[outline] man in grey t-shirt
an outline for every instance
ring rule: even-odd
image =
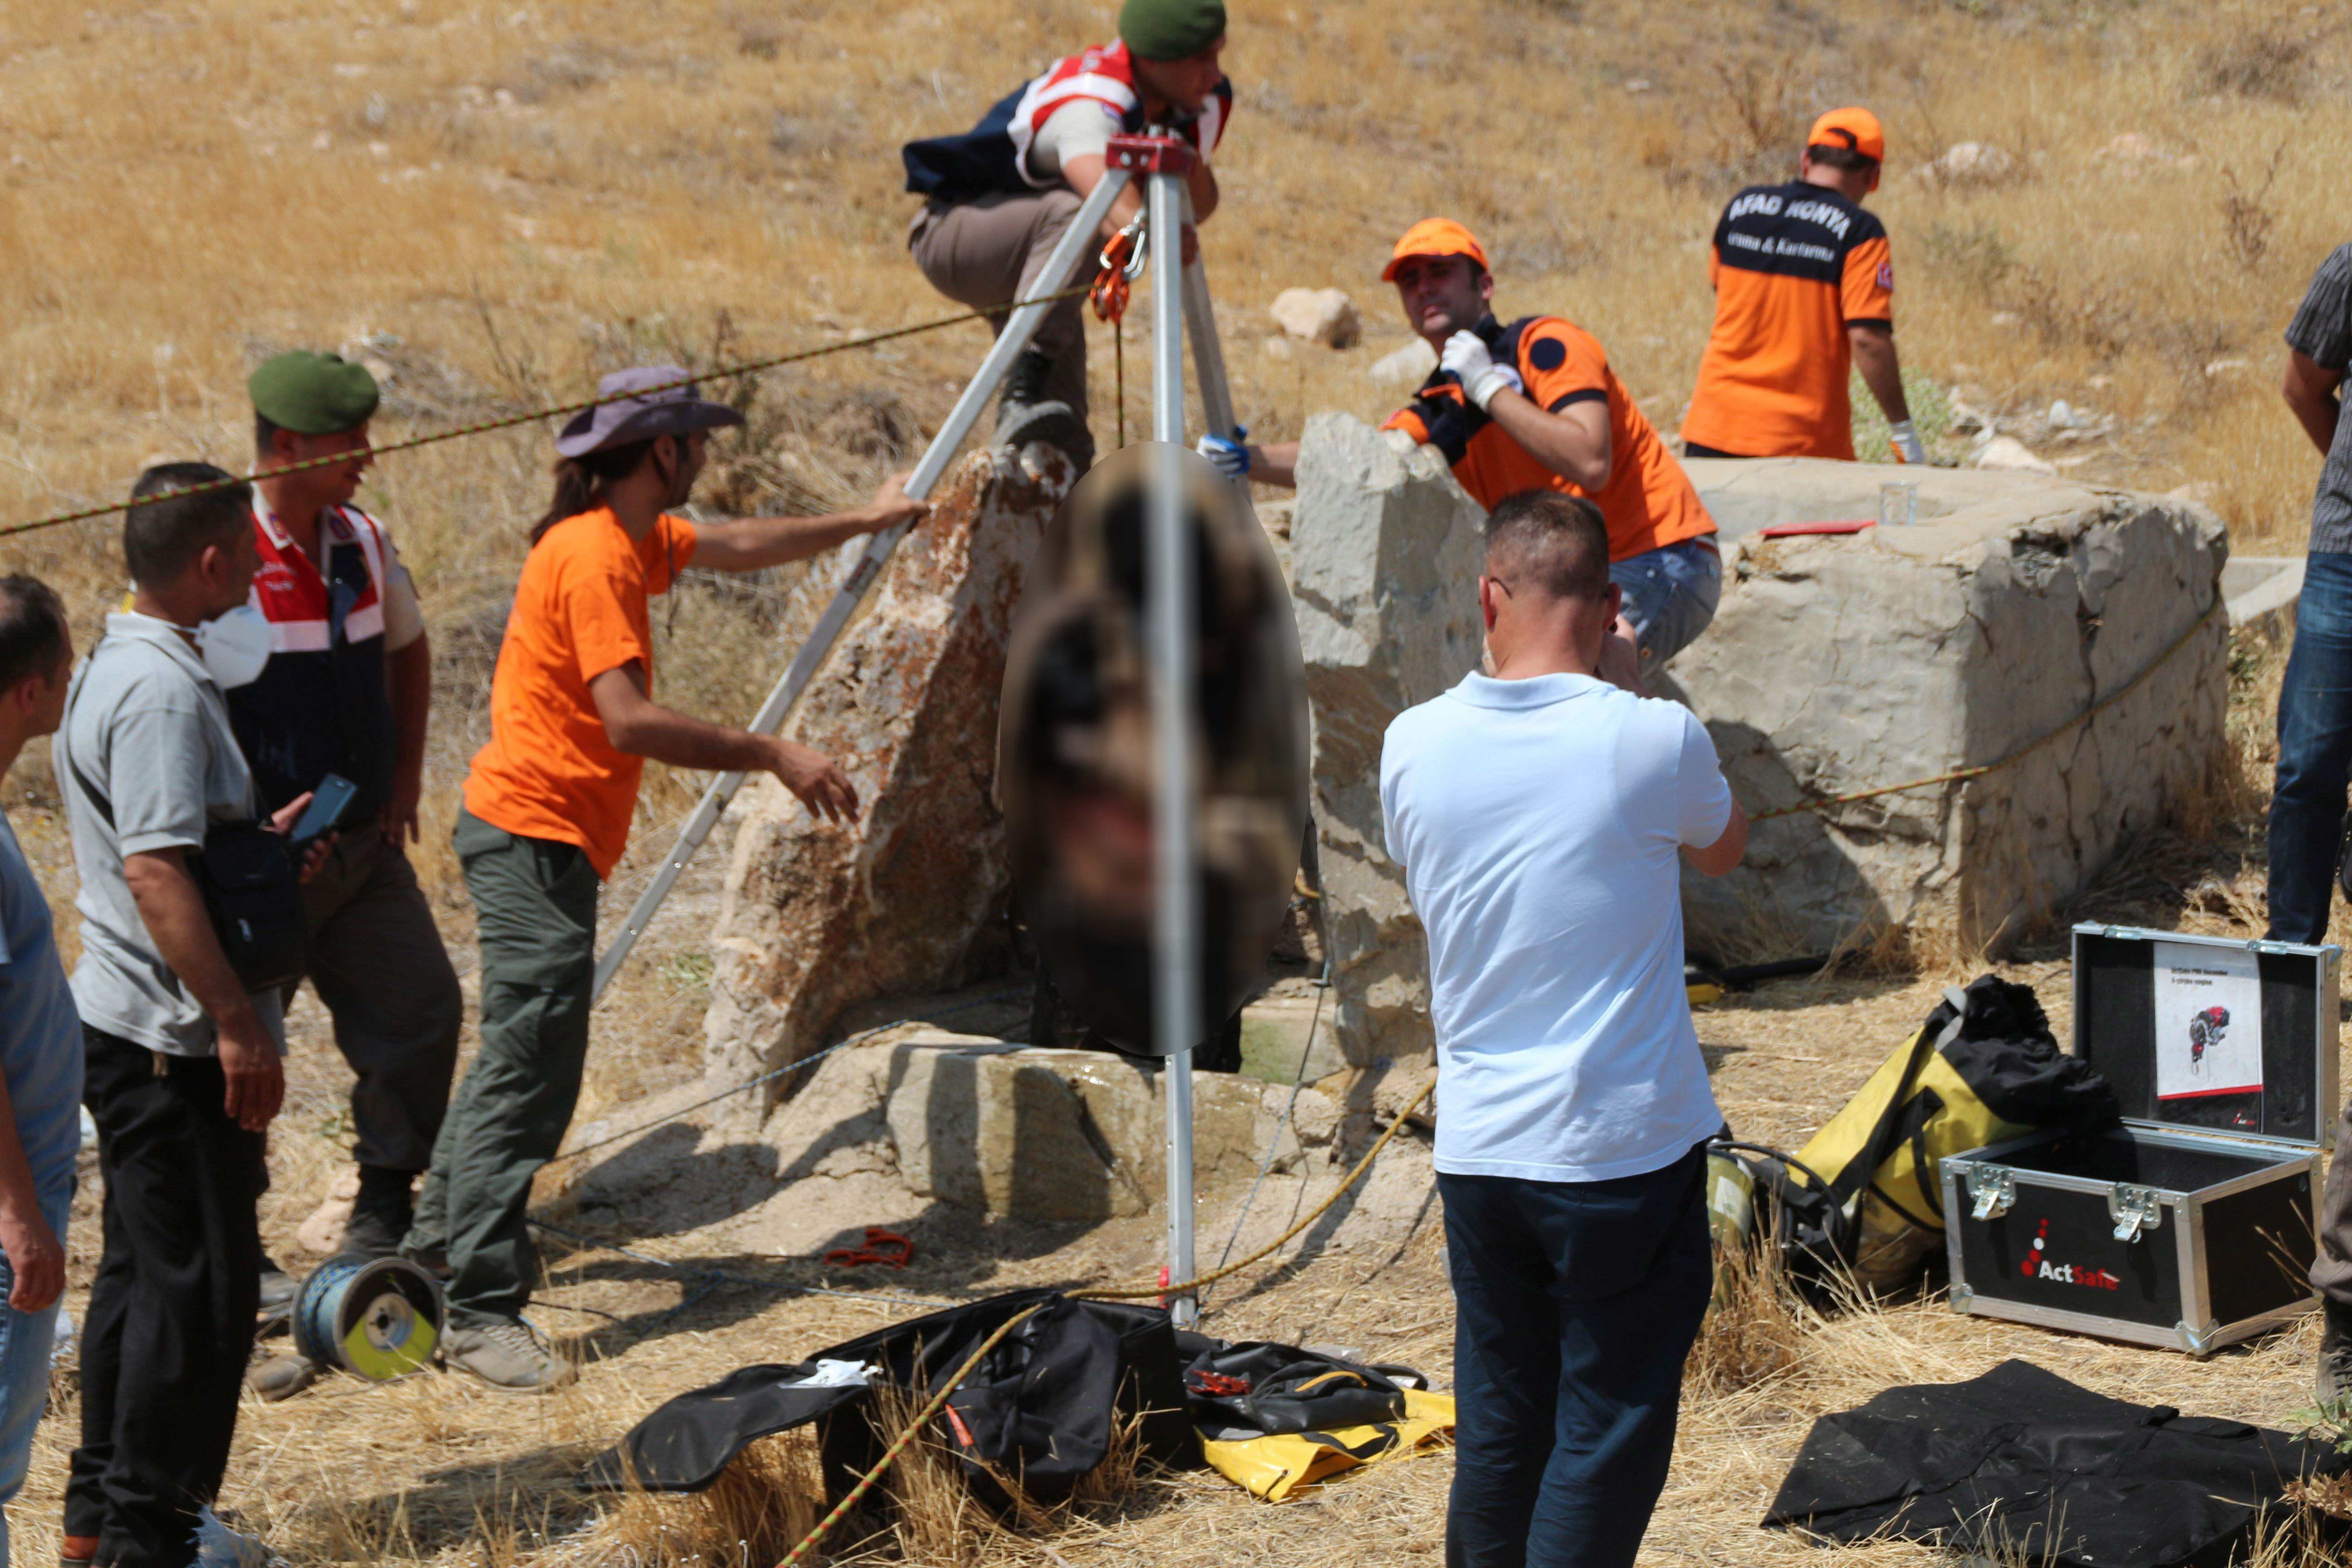
[[[222,688],[253,679],[268,651],[267,628],[240,625],[257,560],[247,487],[145,500],[230,477],[205,464],[170,464],[142,475],[123,527],[124,553],[135,590],[131,611],[113,615],[73,681],[53,756],[81,880],[82,955],[71,983],[82,1020],[86,1103],[98,1126],[105,1186],[104,1249],[91,1290],[81,1355],[82,1432],[67,1486],[64,1553],[131,1568],[183,1568],[193,1560],[198,1509],[215,1497],[227,1460],[253,1331],[261,1257],[255,1203],[266,1185],[264,1131],[282,1100],[282,1022],[275,991],[248,994],[215,933],[191,864],[215,825],[254,817],[256,795],[231,727]],[[278,814],[281,832],[310,799],[304,795]]]

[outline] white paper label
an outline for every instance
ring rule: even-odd
[[[2242,950],[2159,941],[2154,943],[2154,972],[2158,1099],[2167,1100],[2259,1091],[2263,1085],[2260,976],[2257,955]]]

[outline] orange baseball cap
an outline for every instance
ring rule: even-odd
[[[1476,238],[1465,226],[1448,218],[1428,218],[1412,225],[1396,243],[1391,260],[1381,274],[1382,281],[1393,281],[1399,263],[1408,258],[1462,256],[1474,259],[1482,270],[1491,271],[1487,258]]]
[[[1818,118],[1809,132],[1806,144],[1845,148],[1874,161],[1885,162],[1885,134],[1880,121],[1873,112],[1858,106],[1830,110]]]

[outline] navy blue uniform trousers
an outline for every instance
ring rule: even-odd
[[[1661,1171],[1598,1183],[1559,1183],[1440,1173],[1449,1269],[1458,1308],[1455,1346],[1456,1467],[1447,1517],[1447,1568],[1631,1568],[1669,1469],[1683,1369],[1712,1293],[1712,1251],[1704,1203],[1704,1150],[1696,1148]]]

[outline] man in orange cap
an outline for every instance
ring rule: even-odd
[[[1895,454],[1905,464],[1925,464],[1926,454],[1911,421],[1893,337],[1891,259],[1885,227],[1861,205],[1879,184],[1885,153],[1885,135],[1877,117],[1864,108],[1825,112],[1812,126],[1795,182],[1743,189],[1726,207],[1715,234],[1709,272],[1717,294],[1717,313],[1683,431],[1686,457],[1817,457],[1853,461],[1848,370],[1857,369],[1887,418]]]
[[[1468,229],[1448,218],[1418,222],[1398,241],[1381,278],[1396,285],[1407,321],[1440,354],[1439,367],[1386,426],[1444,451],[1457,481],[1489,511],[1510,494],[1543,488],[1588,498],[1600,509],[1610,538],[1610,577],[1623,593],[1622,613],[1614,625],[1603,674],[1630,688],[1696,638],[1711,620],[1719,597],[1722,573],[1714,524],[1683,469],[1614,374],[1598,340],[1561,316],[1529,316],[1502,326],[1490,309],[1495,282],[1483,247]],[[1257,447],[1211,435],[1197,448],[1226,475],[1292,485],[1298,443]]]

